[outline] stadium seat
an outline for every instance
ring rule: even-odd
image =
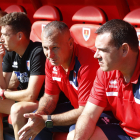
[[[136,9],[130,12],[125,16],[123,20],[128,22],[134,26],[137,32],[138,37],[139,41],[139,48],[140,46],[140,8],[139,8],[137,9]]]
[[[99,8],[97,7],[91,6],[87,6],[82,8],[75,13],[72,18],[72,21],[76,22],[76,24],[73,24],[70,29],[71,34],[74,39],[75,43],[79,44],[79,45],[87,47],[92,49],[95,50],[95,46],[94,48],[96,35],[94,32],[103,24],[107,21],[105,13]]]
[[[34,41],[41,41],[41,33],[43,29],[43,27],[47,24],[52,21],[57,20],[59,21],[60,19],[60,15],[58,9],[56,7],[48,5],[46,5],[41,7],[34,13],[33,18],[39,21],[35,21],[32,26],[30,37],[31,40]]]
[[[25,8],[20,5],[11,5],[4,10],[5,11],[8,13],[15,12],[25,12],[26,14],[26,12]]]

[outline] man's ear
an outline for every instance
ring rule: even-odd
[[[69,44],[71,50],[73,47],[74,41],[72,37],[69,39]]]
[[[18,32],[17,35],[18,40],[21,40],[23,36],[23,33],[22,32]]]
[[[127,43],[123,43],[121,47],[122,51],[122,56],[125,57],[126,57],[128,53],[130,48],[128,44]]]

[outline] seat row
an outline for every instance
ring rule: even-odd
[[[106,14],[100,8],[93,6],[86,6],[80,9],[73,15],[72,20],[75,24],[74,24],[70,27],[70,31],[72,36],[74,39],[75,43],[77,43],[83,46],[96,50],[94,46],[95,44],[95,42],[96,34],[94,33],[97,28],[98,28],[107,21]],[[34,41],[41,41],[41,33],[45,25],[52,21],[56,20],[60,21],[61,20],[61,16],[59,11],[55,6],[45,5],[41,7],[34,13],[33,18],[35,21],[32,25],[30,39]],[[136,9],[127,14],[124,18],[124,20],[130,23],[134,26],[135,26],[138,36],[139,39],[140,37],[140,19],[139,15],[140,9],[140,8]],[[21,12],[26,12],[24,7],[23,7],[19,5],[12,5],[5,9],[5,11],[9,13],[14,11]]]

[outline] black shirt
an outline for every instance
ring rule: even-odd
[[[33,42],[31,40],[25,52],[22,57],[22,58],[15,52],[6,52],[6,53],[3,59],[3,72],[12,72],[14,71],[17,77],[20,82],[19,89],[26,89],[28,86],[29,79],[30,75],[45,75],[45,64],[46,58],[43,52],[43,50],[42,46],[40,42]],[[41,97],[43,95],[44,91],[44,83],[40,92],[39,97]]]

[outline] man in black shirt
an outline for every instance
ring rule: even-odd
[[[18,140],[18,135],[17,133],[20,128],[26,123],[26,119],[22,117],[24,113],[31,112],[36,109],[38,105],[37,100],[44,92],[45,65],[45,61],[46,59],[40,42],[33,42],[29,39],[31,28],[31,24],[29,19],[25,13],[19,12],[14,12],[6,15],[0,19],[0,26],[2,26],[1,30],[2,36],[1,34],[2,44],[0,47],[0,96],[2,100],[0,100],[0,113],[11,114],[11,117],[15,135],[15,139]],[[13,72],[15,73],[20,83],[18,87],[19,90],[15,91],[10,91],[6,90],[8,87],[11,76]],[[2,118],[0,118],[0,140],[3,140],[3,137]],[[16,101],[17,103],[14,102]]]

